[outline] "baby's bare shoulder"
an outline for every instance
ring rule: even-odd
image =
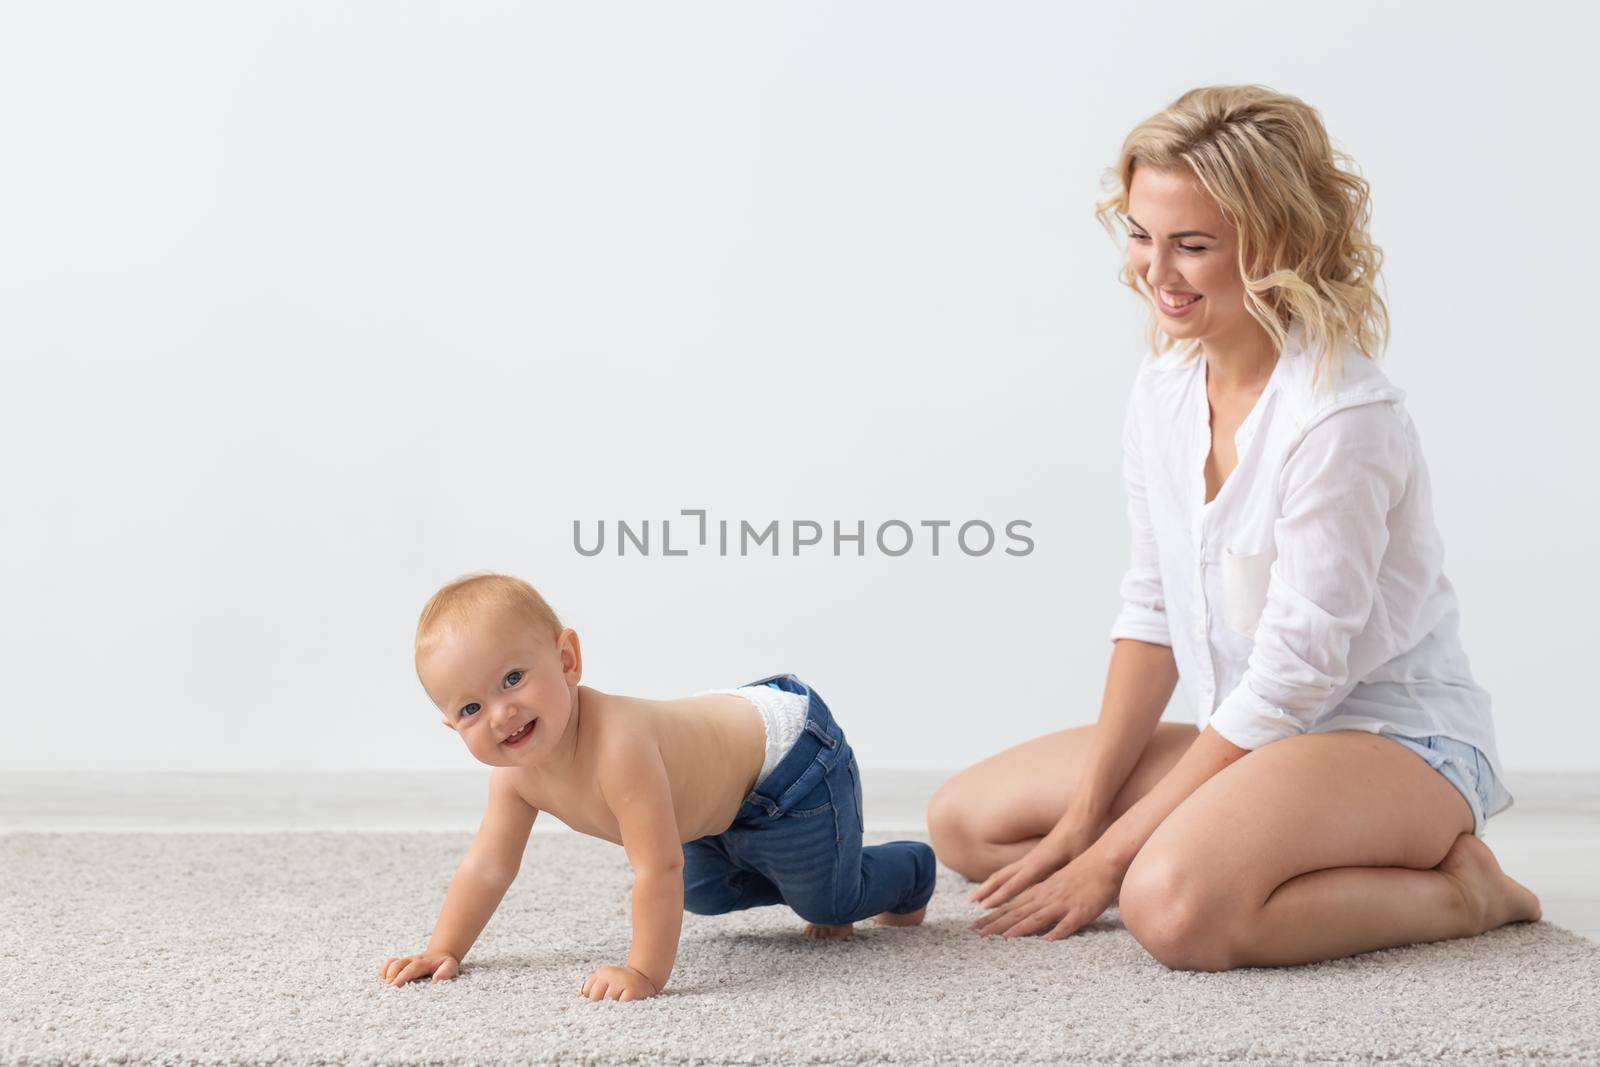
[[[612,698],[595,703],[591,720],[593,750],[602,770],[621,761],[625,762],[659,751],[660,716],[655,702],[628,698]]]
[[[490,796],[518,797],[527,805],[537,810],[546,808],[542,794],[539,776],[526,768],[511,766],[497,766],[490,772]]]

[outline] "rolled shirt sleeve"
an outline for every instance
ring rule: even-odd
[[[1405,492],[1409,468],[1410,438],[1402,411],[1393,403],[1378,402],[1340,409],[1310,426],[1290,453],[1280,474],[1281,512],[1272,529],[1276,553],[1245,673],[1208,721],[1230,743],[1249,750],[1308,730],[1334,690],[1345,683],[1350,645],[1366,626],[1374,605],[1379,568],[1389,543],[1388,514]]]
[[[1111,642],[1126,638],[1168,646],[1172,645],[1156,542],[1147,502],[1137,399],[1139,388],[1137,380],[1126,410],[1123,434],[1123,474],[1128,496],[1127,511],[1132,533],[1130,565],[1120,583],[1121,607],[1110,633]]]

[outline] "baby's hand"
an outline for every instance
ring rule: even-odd
[[[580,993],[592,1000],[606,1000],[633,1001],[647,998],[657,994],[656,988],[642,973],[629,967],[605,966],[598,969],[585,980]]]
[[[417,955],[391,958],[385,961],[379,972],[379,977],[387,983],[399,987],[410,981],[432,974],[434,982],[454,978],[459,974],[460,962],[454,957],[440,952],[425,952]]]

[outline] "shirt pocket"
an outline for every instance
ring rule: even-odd
[[[1223,616],[1225,624],[1233,631],[1243,636],[1253,638],[1261,614],[1265,606],[1271,566],[1276,556],[1275,546],[1256,554],[1237,555],[1225,546],[1222,559]]]

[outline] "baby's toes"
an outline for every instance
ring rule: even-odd
[[[806,937],[822,940],[843,940],[851,938],[854,932],[853,924],[825,924],[807,923],[804,932]]]

